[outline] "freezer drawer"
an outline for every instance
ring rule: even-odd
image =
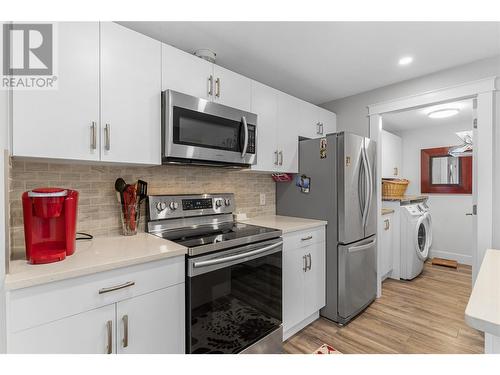
[[[338,314],[344,319],[348,319],[355,315],[376,298],[376,270],[377,266],[376,249],[376,237],[373,236],[366,239],[347,245],[338,245],[338,252],[339,271],[338,276]]]

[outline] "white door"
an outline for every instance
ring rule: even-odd
[[[169,89],[208,100],[212,100],[213,86],[214,86],[213,77],[213,64],[207,61],[166,44],[162,44],[162,90],[167,90]]]
[[[301,249],[306,257],[306,263],[307,269],[304,275],[304,317],[308,317],[322,308],[326,303],[326,282],[325,284],[326,276],[326,252],[325,243],[317,243]]]
[[[291,96],[281,92],[279,92],[278,99],[278,116],[277,133],[278,145],[279,169],[281,172],[296,173],[298,172],[298,124],[297,120],[300,116],[300,110],[298,105],[297,99]]]
[[[318,126],[319,120],[318,116],[317,107],[309,103],[304,101],[300,101],[299,117],[298,132],[299,136],[307,138],[315,138],[319,137],[318,132]]]
[[[62,319],[49,323],[15,333],[9,336],[8,349],[8,353],[45,354],[110,354],[116,352],[115,339],[115,304],[111,304],[106,306]]]
[[[21,156],[81,160],[99,160],[99,140],[97,135],[99,115],[99,24],[95,22],[59,22],[57,26],[57,53],[55,60],[57,79],[57,88],[52,90],[13,90],[13,156]]]
[[[258,117],[257,130],[257,164],[252,166],[252,170],[267,171],[278,171],[278,150],[277,139],[278,105],[278,91],[270,87],[254,81],[252,83],[252,105],[251,112],[255,113]]]
[[[381,246],[379,247],[381,251],[380,257],[381,259],[381,265],[380,276],[384,277],[392,270],[393,256],[393,232],[392,228],[393,222],[393,214],[387,214],[381,216],[382,223],[382,227],[383,231],[380,235],[381,241]]]
[[[298,248],[299,249],[284,249],[283,254],[283,271],[282,275],[283,283],[283,329],[285,332],[304,319],[304,277],[305,259],[302,249]]]
[[[220,66],[214,65],[214,92],[213,101],[225,105],[247,111],[251,110],[251,90],[252,81],[248,78],[231,71]]]
[[[336,131],[336,114],[330,111],[320,107],[318,107],[319,121],[321,125],[321,130],[323,134],[321,135],[324,135],[337,132]]]
[[[185,348],[185,303],[185,284],[183,283],[137,297],[122,301],[117,303],[117,352],[127,354],[185,354]]]
[[[101,160],[105,161],[144,164],[161,164],[161,43],[155,40],[112,22],[102,22],[101,28]]]

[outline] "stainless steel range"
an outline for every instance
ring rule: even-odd
[[[205,194],[201,195],[176,195],[148,196],[147,229],[149,233],[188,247],[186,259],[186,353],[279,353],[282,349],[282,242],[280,230],[245,224],[233,221],[234,194]]]

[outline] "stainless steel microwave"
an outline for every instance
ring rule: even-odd
[[[184,94],[171,90],[162,91],[162,160],[163,164],[172,163],[192,163],[192,164],[247,167],[257,162],[256,132],[257,124],[257,115],[199,98]]]

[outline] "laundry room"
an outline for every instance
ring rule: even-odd
[[[473,219],[473,168],[474,164],[473,139],[475,111],[473,98],[384,114],[382,118],[381,144],[382,212],[381,216],[383,251],[381,258],[381,266],[383,278],[414,280],[432,265],[446,266],[452,269],[467,268],[473,264]]]

